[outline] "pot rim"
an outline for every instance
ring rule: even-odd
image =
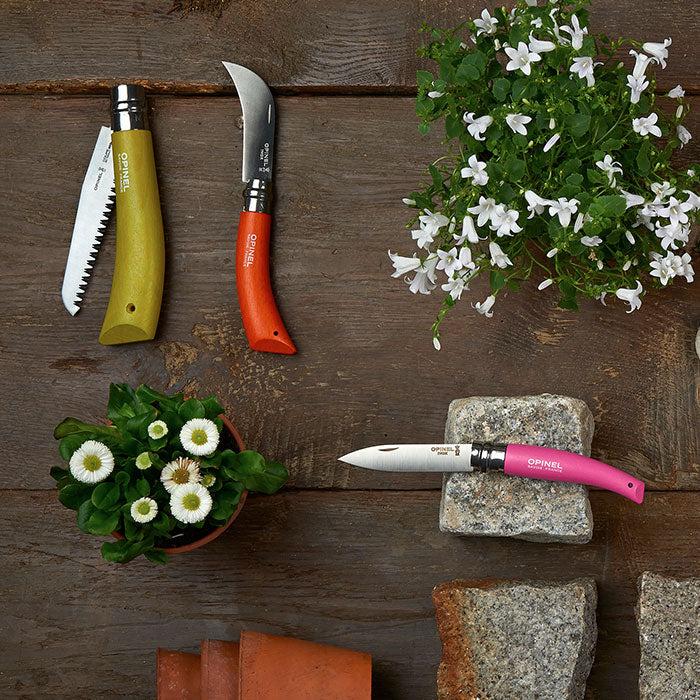
[[[203,537],[185,545],[170,547],[155,547],[154,549],[158,551],[164,551],[170,554],[184,553],[196,549],[205,545],[220,536],[233,522],[239,514],[246,500],[248,491],[247,489],[242,492],[238,506],[226,524],[216,528]],[[239,451],[244,451],[246,448],[242,438],[237,430],[230,420],[223,414],[219,414],[219,417],[222,421],[225,427],[233,438]],[[124,535],[116,530],[111,533],[115,539],[120,540],[124,539]]]

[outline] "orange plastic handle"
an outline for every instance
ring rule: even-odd
[[[271,216],[265,213],[243,211],[240,216],[237,238],[236,265],[237,291],[243,323],[250,347],[257,351],[290,354],[296,353],[296,349],[285,328],[275,302],[271,287],[269,271],[269,260]]]

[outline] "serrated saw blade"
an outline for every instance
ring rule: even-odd
[[[102,126],[83,182],[63,281],[62,292],[63,303],[71,315],[75,315],[78,311],[97,252],[114,203],[114,176],[110,128]]]

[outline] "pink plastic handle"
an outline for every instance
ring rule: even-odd
[[[511,444],[506,447],[505,473],[516,476],[557,481],[564,481],[595,486],[617,493],[637,503],[642,503],[645,486],[643,482],[616,468],[588,457],[564,451],[543,447]]]

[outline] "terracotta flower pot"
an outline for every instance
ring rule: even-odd
[[[240,674],[239,697],[248,700],[317,700],[321,698],[332,698],[336,700],[371,700],[371,658],[369,654],[312,642],[251,631],[242,630],[240,640],[239,670]]]
[[[164,551],[171,554],[185,553],[203,546],[220,536],[232,523],[238,516],[245,502],[248,491],[243,490],[238,506],[229,520],[225,525],[218,527],[199,539],[182,546],[164,547],[155,547],[156,550]],[[234,426],[225,415],[221,414],[218,416],[222,421],[224,426],[235,443],[238,451],[242,451],[246,449],[243,441],[240,435]],[[115,531],[111,533],[116,539],[121,540],[125,538],[122,533]]]

